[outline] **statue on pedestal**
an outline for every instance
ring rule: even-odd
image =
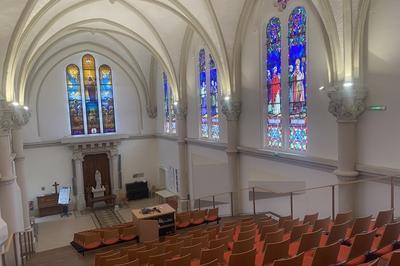
[[[93,198],[99,197],[103,197],[104,196],[105,188],[102,184],[101,178],[101,174],[99,170],[96,170],[95,174],[96,188],[92,187]]]

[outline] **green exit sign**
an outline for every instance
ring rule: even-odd
[[[387,106],[383,105],[371,105],[373,106],[369,106],[368,109],[370,111],[385,111],[387,110]]]

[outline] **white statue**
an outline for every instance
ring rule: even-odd
[[[95,175],[95,179],[96,185],[95,189],[93,186],[92,189],[93,196],[94,198],[99,197],[103,197],[104,195],[105,188],[102,184],[101,179],[101,174],[99,170],[96,170]]]
[[[96,190],[101,189],[102,189],[101,174],[99,170],[96,170],[95,175],[96,186],[95,188]]]

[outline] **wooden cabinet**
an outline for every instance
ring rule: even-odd
[[[37,197],[39,213],[40,218],[41,217],[58,214],[62,213],[62,208],[58,203],[58,198],[59,194],[55,194],[51,194]]]

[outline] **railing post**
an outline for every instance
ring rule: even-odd
[[[293,218],[294,211],[293,210],[293,192],[290,192],[290,209],[291,217]]]
[[[335,185],[332,185],[332,198],[331,196],[332,200],[332,220],[336,219],[335,218]]]
[[[213,207],[215,210],[215,196],[214,194],[212,199]]]
[[[256,215],[256,210],[255,195],[255,189],[253,186],[252,190],[253,202],[253,214]]]
[[[2,265],[5,266],[6,266],[5,255],[6,254],[2,254]]]
[[[198,202],[198,209],[200,212],[201,208],[201,200],[199,197]]]
[[[234,214],[233,199],[233,192],[230,192],[231,207],[231,215],[233,218]]]
[[[13,235],[13,245],[14,251],[15,265],[18,265],[18,254],[17,249],[16,236],[15,238],[16,234],[15,232]]]
[[[394,186],[394,177],[391,177],[391,209],[394,209],[395,205],[394,207],[395,203]]]

